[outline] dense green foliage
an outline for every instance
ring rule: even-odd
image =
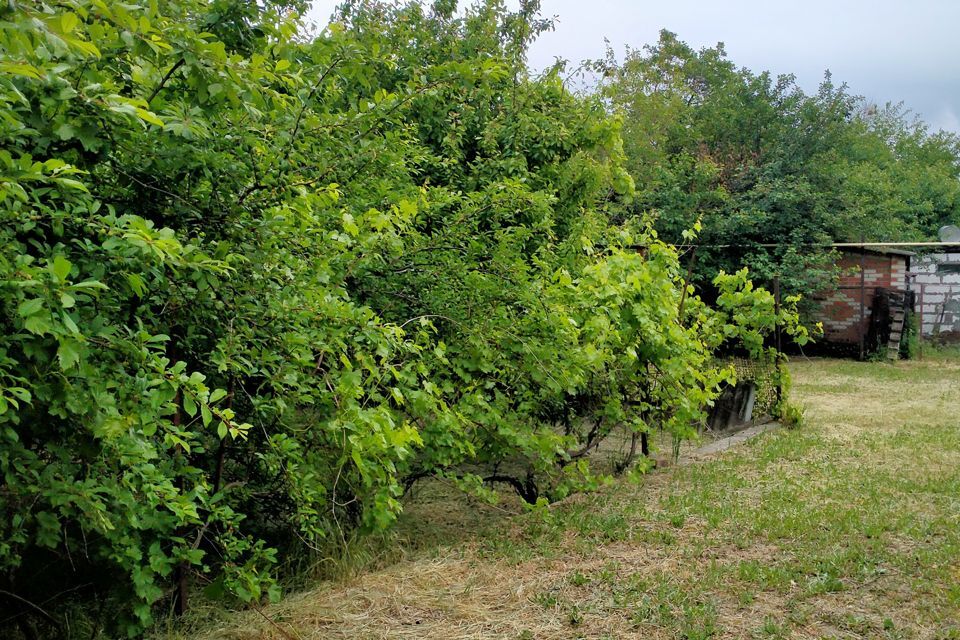
[[[960,223],[960,140],[953,134],[930,131],[898,106],[875,107],[832,82],[829,73],[815,95],[804,94],[791,75],[777,77],[736,67],[721,46],[696,51],[665,30],[658,43],[630,51],[619,63],[612,54],[592,66],[603,73],[602,92],[624,119],[624,145],[629,169],[639,185],[634,210],[656,213],[656,225],[667,241],[682,242],[682,232],[698,219],[704,223],[697,280],[705,283],[718,270],[747,266],[762,283],[779,274],[788,291],[811,293],[824,285],[833,272],[833,259],[827,250],[812,245],[834,242],[935,240],[939,226]]]
[[[572,96],[553,72],[536,78],[525,68],[525,47],[541,28],[534,2],[514,14],[493,0],[457,16],[453,2],[439,2],[431,9],[348,2],[337,22],[315,39],[303,40],[290,7],[228,0],[155,0],[123,4],[94,0],[66,0],[57,4],[8,2],[0,15],[0,445],[0,596],[22,633],[97,635],[97,627],[66,630],[60,612],[72,598],[96,603],[107,634],[139,633],[163,606],[185,607],[191,588],[255,603],[278,592],[272,567],[280,549],[332,549],[353,530],[385,529],[395,519],[404,489],[421,477],[442,475],[475,492],[505,483],[529,501],[557,498],[600,481],[585,455],[615,428],[688,437],[731,372],[714,364],[718,349],[743,348],[757,357],[777,357],[763,341],[777,323],[803,341],[793,297],[777,313],[772,295],[752,286],[745,271],[716,275],[717,305],[708,308],[687,285],[677,252],[629,210],[635,186],[626,169],[619,124],[599,98]]]

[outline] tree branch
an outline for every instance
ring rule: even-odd
[[[37,613],[45,620],[62,632],[62,628],[58,620],[38,605],[14,593],[4,590],[0,590],[0,595],[20,604]],[[5,622],[12,620],[16,616],[2,620]]]
[[[301,124],[301,121],[309,103],[313,98],[323,82],[333,70],[343,60],[343,56],[338,56],[331,64],[312,87],[308,95],[304,101],[298,114],[291,135],[288,149],[293,145]]]
[[[526,483],[515,477],[503,474],[492,474],[482,479],[486,483],[498,482],[510,485],[524,501],[530,504],[535,504],[539,496],[539,492],[535,484],[532,480],[532,477],[528,476]]]
[[[176,71],[185,64],[185,58],[180,58],[168,71],[157,86],[146,100],[148,105],[159,93],[163,89],[165,85]]]

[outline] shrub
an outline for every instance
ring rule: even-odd
[[[347,5],[341,21],[313,41],[300,40],[296,19],[281,6],[195,0],[117,3],[72,0],[7,7],[0,26],[0,244],[0,473],[0,564],[3,594],[14,594],[24,630],[37,619],[28,605],[62,591],[99,602],[110,632],[140,633],[163,603],[186,609],[189,591],[201,582],[207,594],[254,602],[279,595],[272,567],[279,551],[303,545],[329,550],[353,532],[386,529],[397,515],[404,490],[421,477],[443,475],[475,491],[506,484],[533,504],[602,482],[585,457],[618,425],[639,435],[657,427],[687,438],[730,371],[710,366],[714,350],[735,341],[759,355],[776,318],[771,295],[752,286],[745,271],[717,278],[723,295],[713,310],[686,289],[679,257],[642,221],[622,215],[634,187],[624,170],[618,123],[596,99],[573,96],[553,72],[532,79],[523,61],[525,46],[543,25],[527,5],[514,15],[492,1],[457,17],[440,6],[429,16],[419,6]],[[802,340],[794,302],[784,305],[779,321]]]

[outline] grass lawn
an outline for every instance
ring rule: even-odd
[[[665,469],[588,496],[578,496],[542,511],[509,518],[489,509],[476,512],[465,526],[461,512],[435,516],[438,542],[418,533],[419,548],[405,559],[380,570],[290,596],[280,604],[229,618],[202,636],[209,638],[782,638],[960,638],[960,358],[941,357],[894,364],[822,360],[793,362],[794,399],[806,407],[806,423],[801,429],[773,431],[701,463]]]

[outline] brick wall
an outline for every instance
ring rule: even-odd
[[[863,312],[862,329],[864,337],[868,330],[873,298],[877,288],[893,289],[903,291],[906,287],[907,256],[892,254],[867,253],[861,257],[859,250],[843,252],[838,264],[842,271],[837,289],[823,293],[819,299],[821,303],[821,319],[824,329],[824,339],[829,342],[855,344],[859,342],[860,332],[861,277],[860,273],[861,259],[863,266]]]

